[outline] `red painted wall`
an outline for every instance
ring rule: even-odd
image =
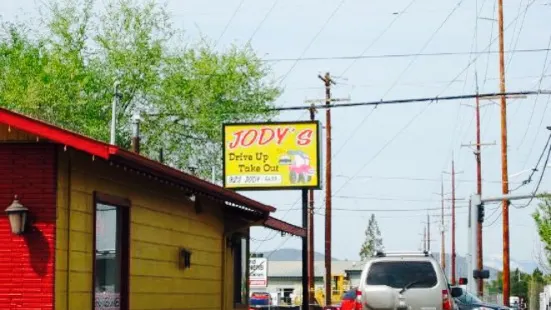
[[[0,309],[37,310],[51,310],[54,306],[54,270],[56,203],[56,155],[54,146],[47,144],[6,144],[0,143]],[[30,210],[31,224],[27,226],[28,232],[20,236],[12,235],[8,220],[3,210],[9,206],[13,200],[14,195],[18,195],[21,203]]]

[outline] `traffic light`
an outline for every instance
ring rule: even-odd
[[[479,205],[478,204],[477,209],[478,217],[477,218],[479,223],[483,223],[484,221],[484,217],[485,213],[484,206],[483,204]]]

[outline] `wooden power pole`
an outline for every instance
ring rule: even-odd
[[[331,135],[331,108],[326,108],[326,153],[325,186],[325,202],[326,206],[325,215],[325,268],[326,272],[325,276],[325,298],[326,305],[330,305],[332,292],[331,285],[332,281],[331,266],[332,259],[331,250],[331,237],[332,233],[331,229],[332,221],[332,181],[331,175],[332,171],[331,164],[332,160]],[[323,76],[318,74],[318,78],[324,82],[325,90],[325,99],[322,100],[316,99],[304,101],[312,104],[316,102],[323,101],[328,106],[330,106],[332,102],[343,101],[349,101],[349,98],[331,98],[331,86],[336,84],[332,79],[328,72]],[[314,105],[309,109],[312,110],[313,106]],[[313,112],[311,111],[311,118]]]
[[[482,196],[482,176],[481,153],[481,147],[487,145],[495,145],[495,143],[481,143],[480,107],[480,98],[476,96],[475,101],[475,108],[476,130],[476,144],[465,144],[461,146],[475,147],[474,155],[475,153],[477,168],[476,166],[477,176],[477,194]],[[482,221],[477,221],[476,227],[477,233],[476,247],[477,249],[477,262],[476,266],[477,270],[483,270],[483,228]],[[482,278],[477,278],[477,292],[478,296],[482,297],[484,292],[483,287],[484,282]],[[479,94],[478,81],[477,74],[475,71],[476,93]],[[476,212],[476,210],[471,210],[471,212]]]
[[[455,204],[456,200],[455,191],[455,175],[462,172],[455,172],[455,162],[452,155],[452,166],[451,177],[452,188],[451,209],[451,218],[452,216],[451,223],[451,284],[454,285],[456,284],[456,259],[455,228],[456,224],[455,217]]]
[[[455,238],[455,170],[454,159],[452,159],[452,250],[451,265],[452,271],[451,269],[452,279],[452,285],[456,285],[456,261]]]
[[[509,307],[510,283],[509,229],[509,200],[504,199],[502,203],[502,215],[503,225],[502,229],[503,237],[503,270],[502,274],[503,288],[503,304]],[[502,191],[503,195],[509,194],[508,170],[507,151],[507,114],[506,97],[502,94],[500,100],[501,114],[501,153],[502,175]],[[498,0],[498,17],[499,39],[499,58],[500,92],[503,94],[506,92],[505,81],[504,37],[503,16],[503,0]]]
[[[326,206],[325,227],[325,269],[326,273],[325,282],[325,293],[326,305],[331,305],[332,287],[332,273],[331,269],[332,255],[331,251],[332,225],[332,175],[331,156],[332,158],[331,135],[331,109],[326,109],[326,177],[325,202]],[[326,105],[331,105],[331,85],[336,83],[331,79],[329,71],[323,76],[318,77],[324,82],[326,97]]]
[[[428,213],[427,216],[427,251],[431,252],[431,241],[430,224],[430,217]]]
[[[423,240],[422,245],[423,243],[423,250],[424,252],[427,251],[427,228],[425,225],[424,229]]]
[[[441,240],[441,265],[443,270],[445,270],[446,266],[445,245],[445,232],[444,211],[444,185],[443,180],[442,178],[441,189]]]

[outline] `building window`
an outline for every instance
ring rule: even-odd
[[[128,310],[129,254],[129,205],[121,203],[121,199],[109,199],[109,197],[102,195],[96,195],[95,210],[95,232],[94,279],[94,301],[96,310],[102,309],[121,310]]]
[[[248,296],[248,282],[247,278],[248,264],[248,239],[240,236],[238,237],[234,237],[233,248],[232,250],[233,254],[233,258],[234,290],[233,294],[234,300],[234,304],[247,304]]]

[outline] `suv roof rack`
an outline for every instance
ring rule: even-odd
[[[376,251],[375,255],[373,256],[377,257],[396,256],[422,256],[427,257],[432,256],[431,252],[427,251],[415,252],[392,252]]]

